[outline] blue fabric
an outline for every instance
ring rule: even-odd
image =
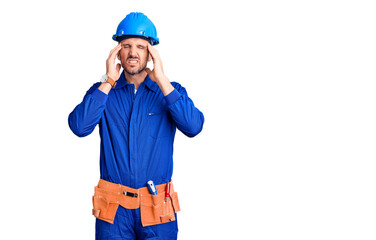
[[[155,184],[162,184],[170,181],[173,173],[173,145],[176,128],[189,137],[194,137],[203,130],[204,116],[202,112],[195,107],[183,86],[176,82],[170,82],[175,89],[165,97],[157,84],[147,77],[134,94],[135,86],[127,83],[123,71],[115,87],[107,95],[98,89],[101,82],[95,83],[86,93],[81,103],[77,105],[69,115],[68,122],[73,133],[80,137],[84,137],[92,133],[96,126],[99,125],[99,133],[101,138],[100,149],[100,177],[105,180],[135,188],[145,187],[148,180],[153,180]]]
[[[155,240],[159,239],[168,240],[177,240],[178,230],[177,217],[175,221],[161,224],[143,227],[141,224],[140,215],[140,209],[126,209],[119,205],[113,224],[104,221],[96,218],[96,227],[95,240],[129,240],[133,239],[142,240]]]

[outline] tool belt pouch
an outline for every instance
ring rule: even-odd
[[[93,203],[93,207],[92,214],[97,218],[113,224],[116,213],[117,210],[119,205],[118,200],[118,196],[112,193],[99,188],[97,186],[95,187],[94,196],[92,197]]]
[[[168,222],[175,221],[175,213],[180,211],[180,207],[176,191],[171,193],[167,202],[165,200],[165,192],[161,192],[156,195],[146,195],[141,196],[140,213],[141,211],[141,220],[143,227],[147,226],[165,223]]]

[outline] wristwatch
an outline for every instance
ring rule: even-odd
[[[104,82],[108,82],[112,87],[113,88],[115,87],[116,83],[116,81],[115,81],[110,77],[106,74],[101,77],[101,81],[102,83]]]

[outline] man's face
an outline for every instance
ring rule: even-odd
[[[125,72],[131,75],[139,74],[146,68],[147,62],[151,60],[148,50],[148,41],[138,38],[129,38],[121,41],[121,50],[119,51],[119,55],[122,67],[124,68]]]

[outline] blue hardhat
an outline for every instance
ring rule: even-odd
[[[159,39],[157,36],[157,32],[155,27],[151,20],[147,18],[147,16],[142,13],[136,12],[132,12],[126,16],[119,24],[117,29],[116,34],[113,35],[112,39],[116,41],[120,42],[125,39],[133,37],[141,38],[150,41],[151,45],[155,45],[159,44]]]

